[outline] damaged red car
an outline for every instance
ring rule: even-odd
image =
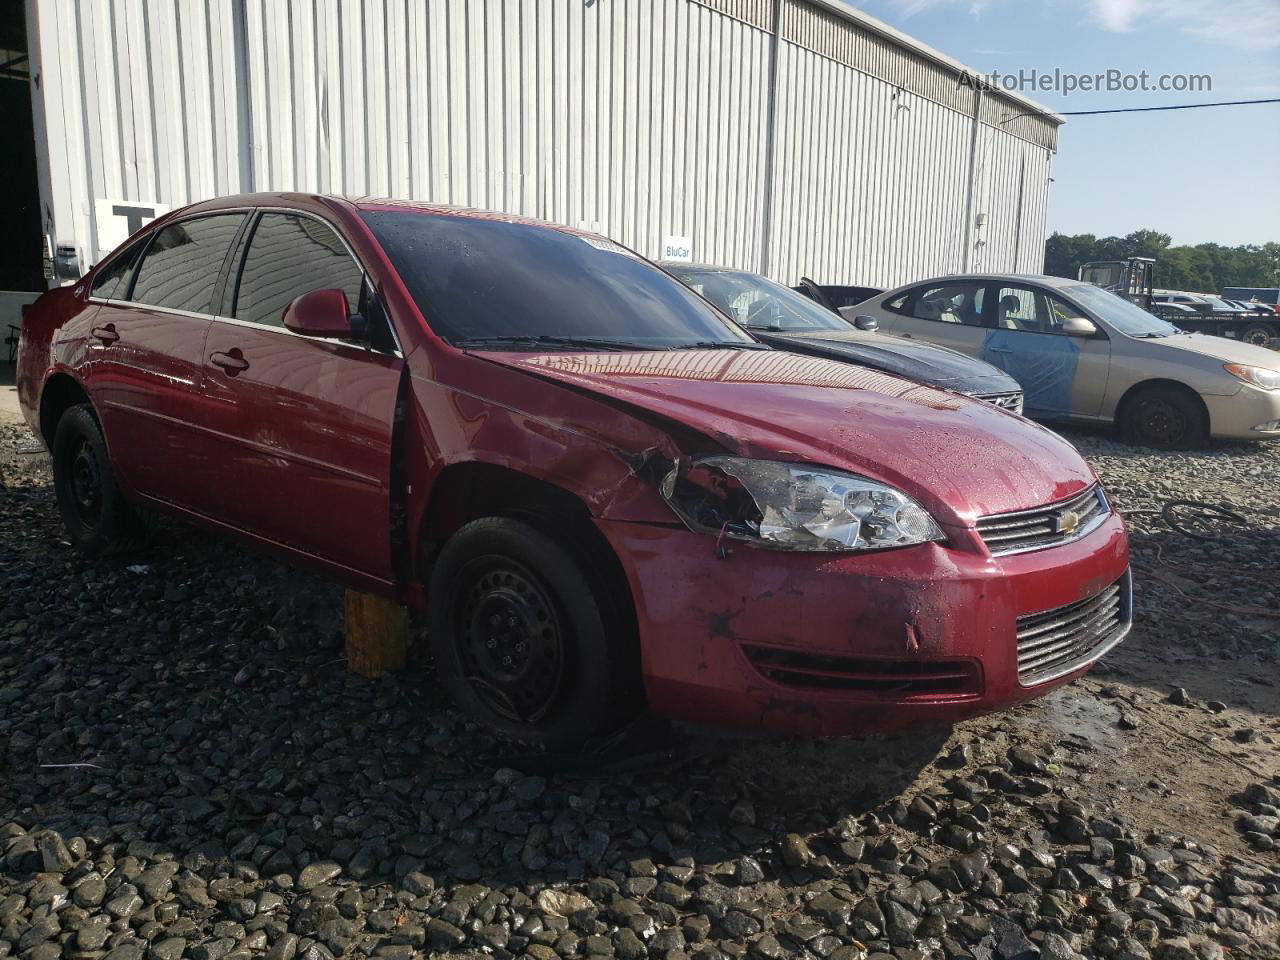
[[[75,285],[46,293],[24,318],[19,347],[19,396],[28,422],[52,452],[56,493],[72,541],[91,554],[127,540],[141,510],[168,512],[278,550],[356,586],[423,610],[439,678],[462,708],[499,731],[565,748],[602,735],[645,708],[672,719],[798,734],[856,734],[952,721],[1036,696],[1079,675],[1128,632],[1132,614],[1125,529],[1087,463],[1057,435],[989,404],[856,366],[769,349],[658,267],[603,237],[503,215],[404,203],[284,194],[231,197],[183,208],[145,227]]]

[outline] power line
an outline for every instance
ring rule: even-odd
[[[1267,99],[1231,101],[1148,107],[1128,108],[1082,111],[1055,111],[1065,116],[1072,116],[1142,112],[1165,111],[1241,105],[1280,103],[1280,98]]]

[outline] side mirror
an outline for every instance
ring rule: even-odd
[[[1097,332],[1097,327],[1093,322],[1085,318],[1067,318],[1063,324],[1063,332],[1068,336],[1083,338],[1087,338],[1095,336]]]
[[[877,331],[879,326],[877,318],[867,315],[859,315],[854,317],[853,321],[856,328],[861,331],[872,332]]]
[[[284,310],[282,320],[285,328],[300,335],[314,337],[351,338],[362,336],[362,318],[350,313],[345,293],[336,287],[308,292],[294,299]]]

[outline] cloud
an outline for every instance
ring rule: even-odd
[[[1224,0],[1209,4],[1203,4],[1194,0],[1165,0],[1170,18],[1179,22],[1185,31],[1204,40],[1220,42],[1246,50],[1262,51],[1280,47],[1280,4],[1274,0]]]
[[[1128,32],[1149,22],[1166,23],[1204,40],[1252,50],[1264,50],[1280,45],[1280,4],[1273,0],[1220,0],[1208,4],[1200,0],[1087,0],[1094,21],[1106,31],[1122,33]]]
[[[1126,0],[1056,0],[1061,4],[1083,9],[1090,21],[1107,32],[1128,33],[1154,23],[1171,26],[1202,40],[1250,51],[1265,51],[1280,47],[1280,2],[1275,0]],[[964,4],[975,18],[999,1],[1007,8],[1012,7],[1012,0],[880,0],[881,5],[892,8],[893,12],[906,19],[938,6]],[[856,5],[865,6],[865,0],[860,0]]]
[[[1143,13],[1147,12],[1150,6],[1149,0],[1090,0],[1093,16],[1100,26],[1111,32],[1128,32]]]
[[[937,7],[954,3],[957,0],[885,0],[886,5],[893,8],[893,12],[904,19],[909,19],[927,10]],[[971,16],[978,17],[990,6],[993,0],[963,0],[967,5]],[[859,2],[852,5],[865,7],[865,3]]]

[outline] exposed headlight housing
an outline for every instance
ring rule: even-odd
[[[945,539],[945,535],[931,515],[911,498],[890,486],[856,475],[786,462],[715,456],[680,462],[663,479],[661,494],[691,530],[776,549],[828,552],[866,551],[892,548]]]
[[[1280,390],[1280,372],[1262,367],[1232,363],[1226,363],[1223,368],[1229,373],[1236,378],[1256,387],[1269,390]]]

